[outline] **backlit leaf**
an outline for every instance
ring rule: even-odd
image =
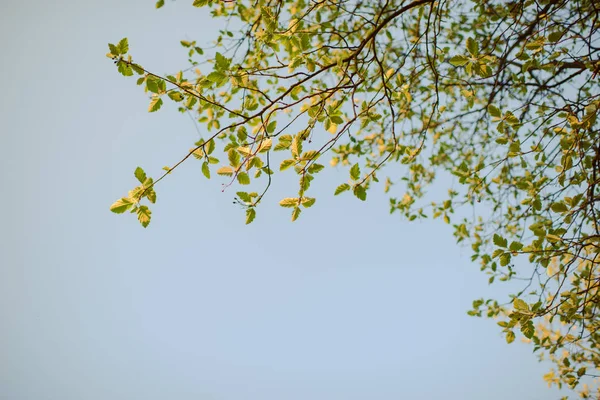
[[[111,205],[110,210],[115,213],[123,213],[132,207],[134,203],[131,199],[127,198],[121,198]]]
[[[150,222],[151,218],[151,213],[150,209],[146,206],[143,205],[138,207],[137,212],[137,216],[138,220],[144,228],[148,226]]]

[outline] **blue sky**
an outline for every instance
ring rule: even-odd
[[[0,7],[0,33],[3,41],[2,72],[4,92],[0,99],[1,203],[0,302],[0,400],[206,400],[457,399],[547,399],[559,396],[541,380],[548,366],[539,364],[526,344],[506,345],[494,321],[469,318],[465,313],[474,298],[504,293],[504,287],[488,287],[486,278],[469,260],[469,250],[456,247],[449,228],[440,222],[409,223],[388,213],[387,198],[374,190],[365,204],[349,196],[332,198],[333,188],[346,179],[347,170],[330,170],[312,185],[319,201],[295,223],[289,222],[289,210],[278,207],[277,200],[295,192],[296,179],[277,178],[253,225],[244,226],[243,210],[232,204],[234,190],[222,192],[219,179],[205,180],[195,159],[185,164],[157,187],[158,199],[149,229],[142,229],[133,216],[110,214],[108,206],[134,186],[133,170],[139,165],[156,177],[164,165],[172,165],[199,137],[188,117],[179,114],[171,104],[156,114],[147,114],[147,97],[132,79],[122,78],[106,55],[107,44],[127,35],[134,59],[155,72],[171,73],[187,65],[179,39],[207,41],[220,25],[185,1],[170,2],[158,12],[151,1],[36,1],[3,3]]]

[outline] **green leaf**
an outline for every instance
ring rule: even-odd
[[[155,203],[156,201],[156,193],[153,188],[150,188],[146,190],[145,196],[151,203]]]
[[[529,307],[527,303],[521,299],[517,298],[516,297],[513,301],[513,305],[516,310],[520,311],[529,312]]]
[[[253,222],[255,218],[256,214],[256,212],[254,208],[253,207],[246,209],[246,225],[247,225]]]
[[[264,153],[269,151],[271,149],[272,145],[272,139],[268,138],[262,141],[259,147],[258,153]]]
[[[292,213],[292,222],[296,220],[299,216],[301,212],[301,209],[299,207],[295,207]]]
[[[149,106],[148,109],[149,112],[154,112],[158,111],[161,107],[163,103],[163,102],[162,98],[158,97],[154,97],[151,101]]]
[[[223,166],[217,170],[217,173],[218,175],[231,176],[233,175],[234,171],[231,167],[227,166]]]
[[[325,168],[324,165],[314,163],[309,166],[308,171],[309,173],[314,174],[319,172],[323,169]]]
[[[468,56],[460,55],[456,55],[449,60],[450,64],[457,67],[464,66],[470,61],[470,58],[466,57]]]
[[[289,208],[293,207],[297,207],[299,204],[299,199],[297,198],[283,198],[279,203],[280,206]]]
[[[277,120],[270,122],[267,127],[267,133],[271,134],[274,133],[275,130],[277,125]]]
[[[353,190],[354,195],[358,198],[363,201],[365,201],[367,196],[365,188],[361,185],[356,185]]]
[[[120,55],[120,51],[118,47],[113,44],[109,43],[108,45],[110,53],[115,56],[116,56]]]
[[[155,8],[158,9],[164,6],[165,3],[164,0],[158,0],[155,5]]]
[[[561,237],[553,234],[547,234],[546,237],[546,239],[550,242],[554,243],[562,241]]]
[[[488,107],[488,111],[491,116],[494,117],[501,118],[502,116],[501,112],[498,108],[493,105],[489,105]]]
[[[205,153],[209,155],[214,151],[215,147],[215,142],[213,138],[212,140],[210,140],[206,143],[204,145],[204,149]]]
[[[224,70],[228,69],[230,64],[231,60],[230,60],[222,55],[221,53],[217,52],[215,56],[215,63],[219,70]]]
[[[147,177],[144,171],[141,167],[137,167],[135,171],[134,170],[134,175],[138,180],[139,182],[143,184],[146,181]]]
[[[500,264],[501,266],[505,266],[509,264],[511,259],[511,254],[509,253],[505,253],[500,256]]]
[[[137,216],[138,220],[145,229],[149,224],[151,219],[151,212],[150,210],[147,206],[143,205],[137,208]]]
[[[241,146],[237,148],[237,150],[243,157],[247,157],[251,155],[252,153],[252,149],[251,151],[250,147],[245,146]]]
[[[274,149],[275,151],[279,151],[287,149],[291,146],[293,139],[291,135],[284,135],[280,137],[279,138],[278,143],[275,147]]]
[[[473,57],[477,57],[479,53],[479,47],[478,42],[473,39],[474,38],[469,37],[466,41],[466,47],[468,51]]]
[[[303,197],[301,200],[302,207],[303,206],[307,208],[311,207],[315,202],[316,200],[315,198]]]
[[[501,236],[497,234],[494,234],[493,237],[493,242],[496,246],[503,247],[507,247],[507,239],[506,239]]]
[[[124,38],[120,40],[117,46],[117,47],[119,50],[119,54],[127,54],[129,51],[128,39],[126,38]]]
[[[554,202],[551,206],[552,211],[559,213],[567,212],[569,209],[564,202],[557,202],[555,204]]]
[[[305,160],[309,161],[318,158],[319,154],[320,155],[318,151],[316,150],[307,150],[309,151],[304,152],[301,157],[302,160]]]
[[[288,160],[283,160],[280,165],[280,171],[283,171],[287,169],[296,163],[296,160],[292,159],[286,159]]]
[[[346,183],[339,185],[336,189],[334,195],[338,195],[343,192],[347,191],[352,188],[351,187],[348,183]]]
[[[508,123],[513,126],[518,124],[520,123],[519,119],[511,112],[509,111],[505,113],[504,118],[506,121]]]
[[[206,5],[207,5],[209,0],[194,0],[193,2],[193,6],[196,7],[202,7]]]
[[[133,206],[135,202],[131,199],[127,198],[121,198],[115,202],[110,206],[110,210],[115,213],[119,213],[117,214],[123,213]]]
[[[242,185],[246,185],[250,184],[250,179],[247,173],[245,172],[240,172],[239,174],[238,172],[237,178],[238,182]]]
[[[509,247],[510,250],[513,251],[519,251],[523,248],[523,244],[515,241],[512,241]]]
[[[251,196],[246,192],[244,192],[240,191],[236,193],[237,195],[240,199],[241,200],[247,203],[253,202],[252,201]]]
[[[512,343],[515,339],[515,335],[513,331],[512,330],[508,330],[506,334],[506,341],[508,344]]]
[[[240,165],[241,159],[240,160],[240,155],[236,149],[230,149],[228,152],[228,159],[232,167],[236,168]]]
[[[530,339],[534,336],[535,332],[535,328],[533,323],[532,321],[528,321],[528,322],[522,325],[521,327],[521,331],[526,338]]]
[[[127,76],[131,76],[133,75],[133,71],[131,67],[125,62],[123,61],[119,61],[118,64],[118,70],[122,75]]]
[[[554,43],[558,42],[562,37],[563,36],[563,32],[559,31],[557,32],[553,32],[549,34],[547,38],[549,42]]]
[[[210,179],[210,174],[209,163],[206,161],[204,161],[202,165],[202,172],[204,176],[208,179]]]
[[[159,93],[159,80],[152,76],[148,76],[146,80],[146,84],[147,90],[153,93]]]
[[[209,81],[214,83],[219,84],[224,81],[227,77],[223,72],[215,71],[213,72],[212,72],[206,77]]]
[[[175,101],[178,102],[182,101],[184,98],[183,94],[177,91],[170,91],[168,94],[169,98],[170,98]]]
[[[350,175],[351,179],[356,181],[360,179],[360,168],[358,163],[355,163],[350,170]]]
[[[131,63],[130,66],[138,75],[143,75],[145,71],[144,70],[140,65],[133,63]],[[138,80],[138,85],[139,85],[144,82],[142,81],[146,78],[142,77],[140,79],[141,81]]]
[[[296,135],[293,140],[291,146],[291,152],[294,158],[299,158],[301,153],[302,153],[302,140],[300,137],[300,135]]]
[[[493,72],[490,66],[486,64],[478,62],[474,64],[474,70],[477,75],[483,78],[487,78],[491,76],[492,76]]]

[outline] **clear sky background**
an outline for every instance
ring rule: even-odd
[[[507,346],[495,322],[466,316],[472,299],[506,293],[503,287],[488,287],[487,278],[469,260],[470,252],[455,245],[450,228],[440,222],[410,223],[388,213],[387,198],[378,190],[372,190],[365,204],[348,195],[333,199],[333,189],[347,178],[347,170],[331,170],[312,185],[318,202],[295,223],[290,223],[289,209],[280,209],[278,200],[296,192],[293,174],[279,176],[253,224],[245,227],[243,210],[232,204],[234,189],[222,193],[218,178],[208,181],[201,175],[199,163],[192,159],[157,187],[158,197],[150,227],[144,230],[132,215],[117,216],[109,212],[109,205],[135,185],[133,171],[138,164],[155,177],[164,165],[172,165],[199,137],[188,116],[177,113],[171,102],[158,113],[147,114],[148,98],[134,80],[121,76],[106,55],[107,45],[127,35],[134,59],[153,71],[170,74],[187,65],[185,52],[178,44],[181,39],[208,41],[220,25],[188,1],[169,2],[158,12],[150,0],[106,0],[0,1],[1,74],[3,91],[0,100],[0,218],[0,400],[183,400],[518,399],[529,400],[559,398],[541,379],[548,366],[538,363],[529,346],[517,342]]]

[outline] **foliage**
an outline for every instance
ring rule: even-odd
[[[196,42],[183,40],[192,68],[162,77],[133,62],[126,38],[108,49],[122,75],[138,75],[137,83],[151,96],[149,112],[157,111],[168,101],[173,101],[181,112],[193,114],[208,134],[176,164],[154,182],[139,167],[134,174],[141,184],[111,206],[113,212],[132,211],[145,227],[150,221],[150,211],[140,200],[156,201],[154,185],[190,156],[200,160],[202,174],[209,179],[216,173],[229,185],[240,185],[236,200],[246,208],[246,223],[251,223],[276,173],[290,169],[299,181],[298,192],[278,203],[291,209],[293,221],[316,202],[310,191],[311,183],[325,166],[320,160],[328,152],[331,166],[348,166],[349,179],[331,191],[365,200],[376,182],[384,181],[383,190],[390,193],[390,211],[410,219],[440,218],[453,227],[457,242],[470,243],[476,260],[492,282],[525,280],[522,288],[506,305],[494,300],[475,300],[470,315],[498,318],[509,344],[518,334],[531,343],[535,352],[554,361],[557,368],[545,376],[548,383],[577,389],[583,397],[598,396],[594,380],[600,367],[599,264],[600,143],[596,121],[600,102],[598,82],[600,43],[599,5],[592,0],[529,0],[508,2],[489,0],[416,0],[412,1],[292,0],[219,1],[194,0],[194,7],[208,7],[212,16],[240,29],[222,29],[212,48],[201,49]],[[447,198],[430,199],[425,190],[436,178],[439,185],[448,184]],[[213,67],[201,70],[199,60],[208,60]],[[275,166],[275,152],[284,156]],[[474,212],[461,214],[458,210],[467,207]]]

